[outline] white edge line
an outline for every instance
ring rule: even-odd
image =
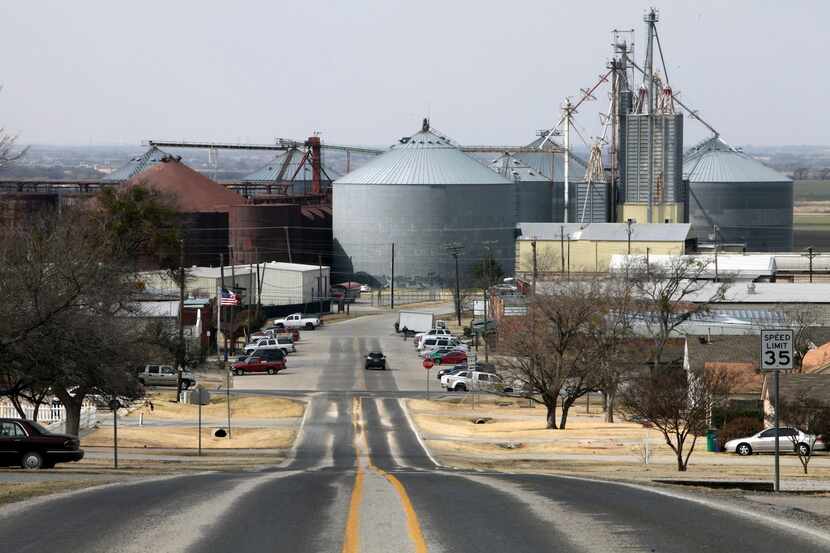
[[[279,468],[285,468],[290,463],[296,460],[296,450],[304,435],[304,431],[306,420],[311,409],[312,401],[310,398],[303,398],[302,401],[306,404],[303,416],[300,421],[296,436],[293,444],[288,454],[282,463],[276,466]]]
[[[610,480],[595,479],[569,475],[549,474],[545,476],[582,481],[619,485],[676,499],[687,501],[737,516],[776,526],[788,532],[800,537],[807,533],[814,538],[824,542],[830,542],[830,534],[789,520],[784,520],[768,515],[758,513],[751,510],[727,504],[725,502],[709,500],[690,495],[634,483]],[[528,473],[508,473],[515,475],[531,475]]]
[[[403,399],[399,398],[398,402],[402,409],[409,425],[419,444],[436,467],[443,468],[444,466],[435,458],[430,450],[425,443],[417,429],[411,417],[408,409]]]

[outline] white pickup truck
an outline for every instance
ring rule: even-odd
[[[278,328],[303,328],[312,330],[320,326],[321,322],[319,318],[313,317],[306,317],[299,313],[295,313],[281,319],[276,319],[271,322],[271,326]]]

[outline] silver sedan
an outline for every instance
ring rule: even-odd
[[[746,456],[755,453],[774,453],[776,432],[779,436],[779,447],[781,452],[794,451],[804,456],[808,455],[813,451],[826,450],[826,443],[820,438],[810,434],[806,434],[795,428],[770,428],[759,432],[752,436],[730,440],[724,446],[724,451],[737,453],[739,455]]]

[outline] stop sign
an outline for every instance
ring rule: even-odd
[[[428,370],[432,368],[434,365],[433,359],[427,358],[423,360],[423,367]]]

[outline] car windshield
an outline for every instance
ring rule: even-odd
[[[383,353],[379,352],[371,352],[370,354],[369,352],[369,357],[375,358],[379,358],[383,357]]]

